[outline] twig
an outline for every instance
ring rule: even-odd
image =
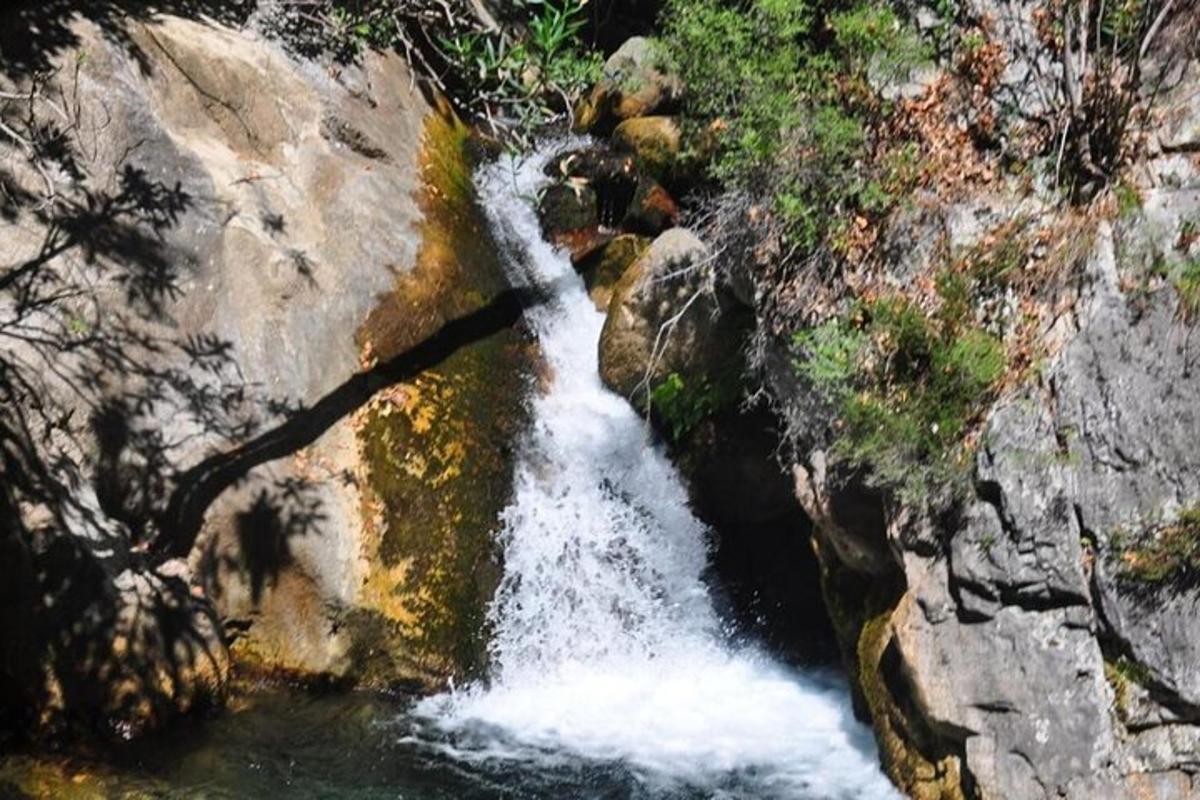
[[[666,349],[666,342],[682,318],[699,297],[707,293],[707,287],[702,286],[696,290],[678,312],[664,322],[659,326],[651,352],[651,356],[642,379],[634,388],[635,393],[644,388],[646,394],[645,409],[647,416],[651,410],[651,393],[650,381]]]
[[[1167,0],[1144,37],[1139,49],[1138,58],[1139,61],[1145,58],[1152,42],[1174,6],[1174,0]]]
[[[1063,128],[1055,166],[1055,179],[1054,186],[1059,186],[1061,178],[1061,169],[1065,153],[1066,144],[1073,117],[1069,114],[1066,123]]]
[[[43,201],[42,207],[50,203],[57,195],[56,188],[54,183],[38,158],[36,149],[32,143],[23,137],[2,121],[0,121],[0,131],[12,138],[20,147],[26,151],[28,161],[38,172],[46,186],[46,195]]]

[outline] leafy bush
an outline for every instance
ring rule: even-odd
[[[473,31],[442,39],[441,46],[451,64],[463,71],[465,80],[471,87],[467,105],[481,117],[501,126],[525,144],[537,129],[554,121],[573,106],[585,89],[600,78],[603,64],[601,56],[583,46],[580,34],[586,22],[584,11],[585,0],[524,0],[519,5],[528,10],[527,34],[523,40],[513,41],[503,32]]]
[[[584,89],[600,77],[603,58],[584,45],[581,36],[586,21],[584,9],[587,0],[513,0],[504,17],[512,23],[503,30],[485,29],[466,0],[314,0],[304,17],[320,24],[329,49],[345,58],[354,59],[367,47],[395,48],[403,52],[414,67],[456,100],[458,106],[495,135],[527,145],[536,131],[565,117]]]
[[[871,126],[886,114],[867,80],[897,80],[928,56],[923,43],[883,1],[867,0],[851,4],[829,0],[668,0],[662,19],[664,48],[671,66],[690,88],[684,110],[685,131],[701,144],[696,155],[711,156],[709,176],[726,186],[768,196],[792,238],[805,247],[815,247],[829,234],[834,212],[859,209],[874,212],[885,210],[891,203],[882,178],[887,170],[871,161]]]
[[[964,462],[963,438],[971,422],[984,410],[1008,365],[1002,342],[984,329],[941,315],[931,318],[909,300],[897,295],[861,304],[849,315],[800,332],[795,337],[796,367],[838,410],[838,437],[831,452],[837,461],[868,470],[870,482],[896,490],[904,501],[917,502],[954,478],[955,468]]]
[[[706,378],[702,378],[689,385],[679,373],[673,372],[652,389],[650,400],[652,411],[666,424],[671,439],[677,442],[681,440],[704,419],[725,407],[731,400],[730,393],[715,385]]]

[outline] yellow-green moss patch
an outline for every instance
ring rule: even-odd
[[[474,672],[482,665],[486,641],[486,606],[499,580],[498,556],[492,537],[511,491],[512,443],[524,423],[524,390],[530,370],[529,345],[511,328],[463,345],[436,367],[378,394],[355,418],[364,472],[362,484],[370,566],[361,591],[360,608],[346,618],[358,641],[368,634],[372,645],[356,646],[350,655],[361,681],[376,682],[404,675],[429,686]],[[473,195],[468,130],[445,110],[427,121],[423,151],[422,246],[413,270],[400,277],[393,292],[374,310],[358,334],[364,365],[393,358],[437,332],[445,323],[482,308],[508,286],[485,219]]]

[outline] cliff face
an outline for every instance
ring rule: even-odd
[[[863,716],[872,721],[889,776],[912,796],[921,798],[1190,797],[1200,793],[1193,777],[1200,757],[1200,621],[1200,404],[1194,335],[1200,282],[1200,72],[1194,60],[1195,8],[1162,18],[1125,108],[1131,122],[1117,151],[1104,154],[1094,110],[1067,111],[1080,52],[1044,3],[964,2],[949,25],[919,3],[905,7],[918,28],[961,44],[903,81],[871,86],[899,111],[879,134],[884,150],[893,135],[918,152],[916,189],[882,218],[865,213],[845,226],[833,260],[781,269],[788,243],[754,234],[770,206],[722,208],[698,221],[717,257],[716,288],[704,294],[701,258],[671,265],[673,280],[654,285],[645,301],[643,344],[662,358],[632,358],[625,371],[644,378],[642,396],[609,374],[607,382],[650,410],[686,467],[707,457],[679,430],[717,428],[716,441],[739,435],[696,376],[723,366],[710,347],[689,347],[689,316],[738,318],[737,300],[755,312],[749,374],[762,382],[784,425],[788,466],[806,519],[793,516],[791,536],[753,545],[794,559],[791,580],[756,565],[759,597],[802,594],[795,586],[805,567],[793,556],[810,523],[825,601]],[[905,357],[918,378],[881,389],[853,374],[833,393],[829,374],[852,366],[894,375]],[[961,408],[937,371],[986,374]],[[942,453],[933,445],[949,423],[962,428],[954,448]],[[1079,113],[1051,147],[1043,137],[1070,113]],[[712,465],[728,487],[745,480],[733,466]],[[837,321],[807,338],[792,339],[797,329],[831,318]],[[614,296],[609,325],[623,322],[630,309]],[[765,614],[803,614],[803,606],[779,603]],[[677,320],[683,335],[674,343],[662,319]],[[722,548],[733,546],[734,527],[718,528]],[[849,414],[865,408],[880,412],[867,424]],[[886,353],[888,365],[853,355]],[[1076,183],[1061,179],[1071,169],[1084,170]],[[945,406],[911,411],[917,401]]]
[[[461,126],[422,95],[400,55],[365,53],[358,65],[302,60],[284,51],[254,17],[213,4],[218,21],[181,2],[175,15],[102,2],[74,12],[62,5],[23,4],[5,11],[0,167],[0,391],[3,395],[3,627],[0,645],[0,722],[25,732],[63,722],[126,736],[224,695],[229,662],[323,680],[436,685],[477,665],[482,647],[481,609],[496,569],[487,534],[505,501],[508,482],[507,441],[518,426],[525,349],[511,328],[517,309],[493,302],[506,285],[470,192],[468,138]],[[463,482],[447,509],[417,509],[411,493],[447,491]],[[499,426],[477,408],[491,401]]]
[[[767,346],[765,375],[797,445],[794,473],[799,497],[816,524],[826,594],[855,675],[893,777],[917,797],[1186,797],[1200,791],[1191,778],[1200,752],[1197,533],[1192,514],[1200,501],[1200,413],[1191,290],[1186,281],[1168,279],[1168,260],[1196,258],[1189,235],[1200,212],[1198,73],[1192,65],[1155,101],[1143,156],[1125,173],[1134,201],[1096,200],[1082,211],[1041,204],[1014,183],[993,182],[970,198],[928,196],[878,243],[892,281],[934,274],[924,242],[945,236],[963,248],[995,248],[996,230],[1020,216],[1047,228],[1069,224],[1071,253],[1033,340],[1041,361],[1002,391],[979,425],[964,494],[952,503],[913,503],[831,465],[835,416],[796,373],[793,350],[777,341]],[[1028,63],[1016,60],[1007,73],[1016,81]],[[999,91],[1022,102],[1019,87],[1008,83]],[[862,593],[863,583],[891,588]]]
[[[1163,525],[1200,498],[1194,442],[1197,434],[1196,377],[1187,346],[1191,331],[1179,318],[1175,296],[1164,290],[1136,309],[1119,287],[1118,265],[1126,255],[1106,225],[1086,266],[1061,349],[1034,384],[1004,397],[987,416],[972,472],[971,491],[958,509],[935,520],[903,504],[882,501],[852,480],[836,482],[824,471],[826,452],[819,444],[805,451],[795,466],[799,497],[818,524],[822,562],[837,577],[825,583],[831,606],[854,603],[844,572],[887,577],[903,589],[855,610],[858,620],[845,629],[859,678],[869,684],[873,670],[883,676],[890,703],[872,707],[876,725],[898,728],[907,741],[899,759],[954,753],[982,797],[1085,796],[1101,790],[1113,796],[1137,796],[1136,787],[1155,787],[1148,796],[1185,796],[1199,746],[1196,709],[1197,592],[1186,570],[1152,581],[1130,570],[1130,560],[1140,557],[1137,542],[1152,552]],[[804,394],[788,363],[768,370],[793,430],[815,430],[828,423],[791,399]],[[872,637],[883,637],[866,664],[863,645]]]

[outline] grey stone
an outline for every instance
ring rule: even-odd
[[[1003,606],[984,625],[951,615],[929,615],[923,608],[947,602],[945,582],[934,580],[921,584],[902,602],[893,619],[903,669],[924,720],[942,735],[964,743],[967,766],[985,797],[1051,797],[1076,776],[1093,772],[1104,766],[1113,751],[1101,655],[1089,628],[1090,612],[1085,608],[1027,610],[1015,605]]]
[[[969,490],[953,515],[933,515],[864,495],[852,476],[838,475],[827,464],[833,414],[795,372],[787,346],[769,345],[762,364],[796,447],[797,495],[815,524],[822,555],[865,575],[902,575],[905,591],[892,618],[899,665],[920,729],[928,729],[945,750],[964,754],[964,767],[982,797],[1194,797],[1189,775],[1200,757],[1196,723],[1200,697],[1200,589],[1188,580],[1138,585],[1122,570],[1121,549],[1200,502],[1200,382],[1194,329],[1184,322],[1169,278],[1150,279],[1142,293],[1131,292],[1165,253],[1170,259],[1184,222],[1200,215],[1197,168],[1179,154],[1167,154],[1144,165],[1161,182],[1142,189],[1141,209],[1111,225],[1098,224],[1070,300],[1071,312],[1044,333],[1049,357],[1040,379],[1006,396],[986,413]],[[934,249],[902,243],[942,235],[963,248],[1031,202],[1001,194],[901,213],[894,246],[881,241],[888,273],[902,283],[935,269]],[[1145,681],[1110,685],[1106,672],[1119,657],[1134,663]]]
[[[1178,80],[1170,84],[1172,88],[1163,99],[1162,106],[1168,115],[1165,126],[1159,138],[1160,147],[1165,151],[1177,153],[1191,153],[1200,152],[1200,69],[1194,60],[1187,64],[1185,74],[1178,76]]]

